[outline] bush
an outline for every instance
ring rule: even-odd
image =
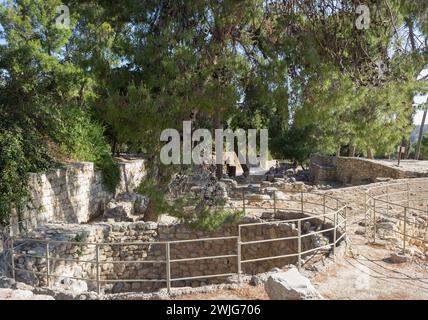
[[[228,211],[223,208],[224,201],[218,200],[213,207],[207,206],[202,198],[196,198],[190,193],[184,193],[179,197],[172,199],[168,199],[167,194],[159,185],[155,180],[151,179],[142,183],[137,192],[149,198],[151,207],[155,214],[167,213],[171,216],[178,218],[180,222],[195,230],[206,231],[216,231],[226,224],[238,223],[243,214],[243,211]],[[185,207],[197,206],[192,211]]]
[[[68,154],[71,159],[78,161],[83,161],[94,162],[97,168],[102,171],[105,185],[113,193],[120,181],[120,173],[117,165],[112,157],[110,147],[104,136],[104,129],[102,125],[92,119],[89,113],[76,107],[71,107],[60,110],[52,123],[54,130],[54,138],[60,146],[60,148],[63,152]]]
[[[428,160],[428,134],[426,134],[423,138],[421,146],[421,152],[420,159],[423,160]]]
[[[43,139],[37,132],[31,131],[28,126],[24,129],[15,125],[0,127],[0,223],[5,224],[9,222],[10,214],[13,206],[16,209],[19,216],[25,204],[28,200],[28,180],[29,172],[37,172],[47,170],[51,163],[49,160],[43,140]]]

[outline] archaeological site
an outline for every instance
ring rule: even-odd
[[[182,316],[200,317],[208,311],[187,301],[211,300],[211,315],[265,316],[275,310],[266,304],[281,300],[428,300],[428,123],[428,4],[424,1],[264,1],[259,0],[189,1],[102,1],[18,0],[0,2],[0,300],[140,300],[144,307],[160,302],[158,313],[172,318]]]

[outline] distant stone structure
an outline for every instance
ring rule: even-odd
[[[377,179],[382,178],[401,179],[405,178],[428,177],[428,162],[425,170],[406,167],[403,160],[403,166],[398,167],[392,162],[388,162],[384,160],[373,160],[364,158],[350,157],[333,157],[318,155],[313,155],[310,161],[310,172],[309,176],[311,181],[316,184],[321,184],[336,181],[349,184],[360,184],[376,182]],[[414,162],[418,164],[423,162]]]

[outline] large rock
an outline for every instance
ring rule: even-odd
[[[88,292],[88,287],[86,282],[82,280],[71,279],[69,278],[64,278],[61,282],[61,283],[56,285],[56,287],[70,293],[74,295],[82,294],[83,293]]]
[[[263,194],[251,194],[245,197],[246,199],[247,200],[251,202],[255,202],[269,200],[271,199],[269,195]]]
[[[3,300],[53,300],[55,299],[51,296],[43,295],[34,295],[33,292],[27,290],[23,290],[17,289],[19,290],[7,289],[0,289],[0,301]]]
[[[265,285],[265,289],[270,299],[275,300],[312,300],[321,299],[322,297],[307,278],[300,274],[296,268],[293,268],[285,272],[277,273],[270,275]]]
[[[144,214],[148,208],[149,200],[148,198],[138,194],[130,193],[123,193],[113,200],[109,202],[103,216],[105,220],[113,219],[117,222],[127,221],[128,222],[134,222],[142,219]]]

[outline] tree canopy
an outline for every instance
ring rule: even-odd
[[[332,154],[343,145],[352,146],[355,152],[369,156],[392,153],[398,144],[409,135],[415,110],[413,96],[427,92],[427,77],[418,80],[419,73],[427,66],[428,14],[426,0],[410,1],[400,0],[366,1],[363,11],[357,11],[360,1],[348,0],[327,1],[283,0],[210,0],[188,1],[183,0],[111,1],[75,0],[17,0],[3,2],[0,9],[0,110],[2,117],[0,132],[2,182],[16,180],[27,172],[45,169],[49,164],[67,159],[95,161],[104,171],[113,188],[117,178],[111,152],[142,152],[149,160],[151,173],[159,181],[165,181],[180,168],[163,166],[159,160],[161,130],[168,128],[181,129],[182,120],[192,120],[194,128],[269,128],[271,151],[277,157],[305,161],[313,151]],[[17,201],[12,181],[0,193],[0,216],[9,210],[8,202]],[[69,25],[58,22],[58,7],[66,4],[70,14]],[[2,150],[14,150],[20,154],[13,155]],[[25,193],[22,186],[19,197]],[[37,146],[37,153],[30,146]]]

